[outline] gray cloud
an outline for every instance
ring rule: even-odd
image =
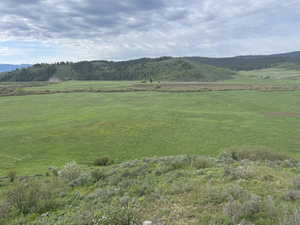
[[[275,49],[273,44],[269,44],[269,48],[266,47],[266,38],[283,43],[288,34],[290,39],[296,40],[299,35],[298,29],[300,4],[298,0],[287,0],[283,1],[273,0],[201,0],[150,0],[117,0],[113,1],[109,0],[2,0],[0,4],[0,46],[2,40],[34,40],[50,45],[58,46],[65,51],[69,51],[71,56],[76,52],[86,58],[131,58],[143,56],[174,55],[228,55],[241,54],[252,51],[248,43],[250,41],[256,44],[257,53],[263,53],[258,50],[261,45],[266,53],[274,51],[288,50],[296,46],[300,46],[299,40],[292,44],[277,44],[281,48]]]

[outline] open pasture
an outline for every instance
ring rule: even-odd
[[[300,118],[299,91],[281,92],[232,91],[228,92],[163,93],[157,92],[92,93],[72,93],[45,95],[15,96],[0,97],[0,174],[5,174],[10,170],[17,170],[19,174],[44,173],[50,165],[60,166],[73,160],[79,163],[90,165],[97,157],[108,156],[119,162],[143,157],[185,154],[196,154],[215,155],[227,148],[241,148],[245,147],[258,148],[262,147],[281,152],[300,158]]]

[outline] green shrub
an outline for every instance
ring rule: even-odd
[[[225,167],[224,170],[224,176],[227,176],[234,180],[245,179],[250,179],[254,177],[255,177],[256,173],[255,169],[253,167],[247,166],[240,166],[236,167]]]
[[[264,202],[264,209],[268,217],[273,218],[277,217],[279,214],[278,210],[274,201],[272,197],[271,196],[267,196],[267,197]]]
[[[170,165],[162,165],[164,164],[160,165],[156,170],[155,168],[154,173],[156,176],[160,176],[169,172],[175,169]]]
[[[283,225],[299,225],[300,223],[300,214],[298,209],[294,209],[294,210],[291,211],[293,212],[286,211],[284,214],[280,219],[280,223],[278,224]]]
[[[234,224],[245,224],[241,222],[243,218],[251,218],[255,215],[262,211],[262,209],[263,205],[260,197],[255,195],[251,195],[247,201],[246,199],[243,203],[239,200],[231,200],[224,205],[223,210],[225,215],[230,218],[231,222]]]
[[[7,176],[8,176],[10,182],[14,182],[17,176],[17,175],[16,171],[12,170],[10,171],[9,171]]]
[[[290,190],[286,192],[284,198],[285,200],[290,201],[295,201],[299,199],[300,199],[300,191],[296,190]]]
[[[79,177],[69,182],[69,186],[74,187],[82,186],[87,185],[89,185],[93,183],[93,181],[90,173],[82,173]]]
[[[299,191],[300,187],[300,176],[296,176],[293,180],[293,184],[294,188],[298,189]]]
[[[232,201],[230,201],[224,205],[223,212],[224,210],[224,215],[230,218],[231,223],[235,225],[239,223],[241,220],[242,215],[241,208],[242,206],[240,202],[236,200]]]
[[[192,158],[191,156],[179,156],[177,157],[176,157],[170,161],[170,166],[171,166],[173,170],[182,169],[186,168],[191,166]]]
[[[243,216],[244,217],[250,217],[258,213],[262,210],[262,202],[260,197],[255,195],[251,195],[251,196],[248,200],[243,203],[241,209],[241,213]]]
[[[132,194],[134,196],[140,197],[148,194],[152,192],[153,192],[153,185],[149,184],[151,183],[146,182],[144,183],[138,183],[134,185],[131,186],[130,190],[130,194]]]
[[[94,161],[94,165],[97,166],[108,166],[113,164],[114,163],[113,160],[108,157],[100,157],[102,158],[98,158]]]
[[[137,218],[133,210],[129,207],[112,207],[108,209],[107,208],[106,212],[102,218],[102,221],[99,223],[102,225],[139,225],[141,224]]]
[[[2,202],[4,203],[0,203],[0,221],[8,216],[10,209],[10,207],[8,203],[6,202]]]
[[[73,162],[66,164],[63,168],[63,169],[58,172],[58,175],[64,179],[70,182],[79,178],[82,173],[82,170],[79,165],[75,162]]]
[[[233,184],[228,186],[227,186],[224,191],[225,196],[226,194],[227,199],[242,200],[244,200],[249,199],[250,193],[246,190],[245,190],[237,184]]]
[[[104,172],[102,171],[104,170],[99,169],[95,169],[97,170],[93,170],[91,173],[91,176],[94,181],[97,182],[100,180],[106,179],[104,178],[106,177]]]
[[[59,171],[57,167],[52,167],[54,166],[50,167],[49,168],[50,172],[51,170],[52,175],[57,177],[58,175],[59,177]]]
[[[248,148],[244,149],[230,149],[224,154],[228,154],[231,155],[232,159],[239,161],[246,159],[248,159],[254,161],[261,161],[265,160],[274,161],[279,161],[291,159],[291,158],[281,153],[272,151],[268,149],[264,148]]]
[[[191,192],[194,188],[194,186],[192,182],[188,182],[184,180],[183,181],[174,183],[170,186],[170,188],[167,192],[167,193],[172,195],[176,195],[184,193]]]
[[[219,204],[220,204],[226,201],[227,197],[225,192],[224,192],[222,188],[216,187],[211,184],[208,184],[206,188],[207,190],[207,196],[206,194],[207,199],[206,199],[208,203]]]
[[[57,182],[43,183],[32,181],[28,183],[17,183],[14,188],[8,191],[7,196],[7,203],[18,211],[23,214],[34,213],[41,213],[56,209],[60,205],[59,194],[63,186]]]
[[[214,162],[210,159],[205,157],[194,157],[192,161],[192,167],[193,167],[197,169],[202,169],[209,168],[214,166]]]

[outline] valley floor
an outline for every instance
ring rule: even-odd
[[[300,107],[299,103],[300,91],[280,91],[264,92],[243,90],[245,91],[205,92],[143,92],[89,93],[88,92],[45,95],[11,96],[0,98],[0,174],[5,175],[8,171],[13,170],[23,174],[44,173],[50,165],[59,166],[71,161],[76,161],[81,164],[90,165],[98,156],[109,156],[118,162],[145,157],[190,154],[215,155],[227,148],[266,148],[279,152],[284,152],[299,159],[300,136],[300,126],[299,119]],[[125,85],[122,82],[118,83],[111,82],[111,85]],[[77,85],[86,85],[86,81]],[[100,82],[93,85],[101,85]]]

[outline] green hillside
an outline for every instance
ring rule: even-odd
[[[161,57],[163,58],[149,59],[146,58],[135,60],[117,62],[101,61],[86,61],[75,63],[71,63],[43,64],[37,64],[27,69],[21,69],[14,71],[0,74],[0,81],[47,81],[57,77],[61,80],[152,80],[189,81],[214,81],[230,79],[235,73],[228,69],[218,68],[213,66],[200,64],[192,62],[183,58]]]
[[[242,56],[222,58],[195,57],[187,57],[186,59],[193,62],[202,64],[206,64],[214,66],[226,68],[234,70],[255,70],[269,68],[273,67],[279,64],[293,64],[300,65],[300,52],[293,52],[289,53],[279,54],[268,55],[264,55]]]

